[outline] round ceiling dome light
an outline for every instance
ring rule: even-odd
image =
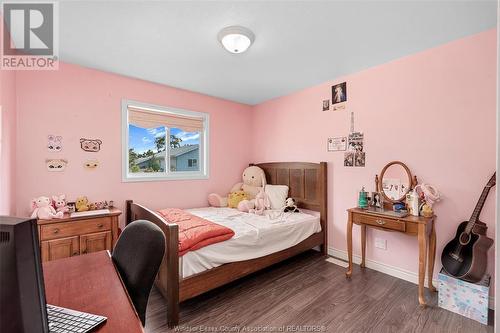
[[[224,28],[220,31],[218,35],[218,39],[226,50],[232,53],[242,53],[246,51],[251,45],[255,41],[255,36],[252,31],[244,27],[238,26],[232,26]]]

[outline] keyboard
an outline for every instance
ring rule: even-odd
[[[100,316],[78,311],[47,304],[47,308],[49,328],[49,332],[62,333],[84,333],[89,332],[108,319],[104,316]]]

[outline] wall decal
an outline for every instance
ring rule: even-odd
[[[83,149],[84,151],[91,152],[96,152],[100,151],[102,142],[100,139],[90,139],[82,138],[80,139],[81,149]]]
[[[345,151],[347,148],[347,137],[335,137],[333,138],[328,138],[327,143],[327,151],[331,152],[336,151]]]
[[[62,136],[48,135],[48,139],[47,148],[49,152],[58,152],[62,150]]]
[[[94,159],[90,160],[87,160],[84,164],[84,168],[89,170],[93,170],[97,168],[99,166],[100,162],[98,160]]]
[[[346,82],[342,82],[344,83],[337,84],[333,86],[332,87],[332,105],[345,102],[347,101],[347,95]]]
[[[64,171],[68,162],[66,159],[46,159],[46,166],[48,171],[55,172],[60,172]]]
[[[323,111],[328,111],[330,108],[330,100],[326,99],[328,100],[323,100]]]

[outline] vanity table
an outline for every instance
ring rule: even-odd
[[[357,208],[348,209],[347,238],[347,245],[349,266],[346,275],[347,279],[351,277],[353,264],[352,259],[352,234],[353,224],[358,224],[361,228],[361,267],[365,267],[366,239],[366,231],[367,227],[373,228],[384,231],[400,233],[418,237],[419,255],[418,261],[419,265],[418,278],[418,298],[420,305],[425,306],[424,285],[426,269],[428,274],[428,289],[435,292],[436,290],[432,283],[436,248],[436,237],[434,224],[436,216],[429,217],[396,215],[392,211],[392,204],[403,201],[406,195],[416,184],[416,177],[412,177],[408,168],[401,162],[396,161],[388,164],[383,170],[380,177],[376,176],[376,188],[380,193],[383,198],[384,203],[382,208],[375,208],[371,207],[367,209]]]

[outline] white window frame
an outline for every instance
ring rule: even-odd
[[[209,114],[200,112],[192,111],[176,108],[156,105],[130,100],[123,99],[122,102],[122,182],[129,182],[157,181],[176,180],[200,180],[209,178]],[[128,115],[129,107],[135,107],[137,108],[160,113],[162,112],[172,114],[187,116],[198,117],[203,119],[204,129],[200,136],[200,142],[199,171],[170,171],[170,129],[166,127],[166,146],[165,171],[163,174],[155,173],[144,173],[146,172],[132,173],[129,172],[129,156],[128,152],[129,146],[129,126]]]

